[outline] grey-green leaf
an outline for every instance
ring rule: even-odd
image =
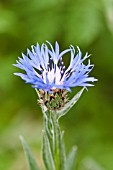
[[[66,114],[74,105],[79,99],[81,96],[84,90],[84,88],[83,88],[69,101],[61,110],[57,111],[58,119]]]
[[[29,165],[29,170],[39,170],[39,168],[37,164],[37,162],[33,156],[33,155],[27,143],[21,135],[20,138],[20,139],[22,143],[24,151],[28,161]]]
[[[55,151],[56,150],[55,158],[56,162],[55,160],[56,164],[57,169],[56,167],[56,169],[63,170],[65,170],[66,155],[65,154],[65,147],[63,141],[63,132],[61,132],[59,124],[56,118],[56,116],[55,112],[52,112],[52,119],[54,132],[55,140],[54,138],[55,142],[55,149],[56,147]]]
[[[75,147],[74,146],[68,156],[66,163],[66,170],[75,170],[75,160],[76,152],[77,148]]]
[[[51,150],[49,141],[46,133],[45,132],[44,130],[43,135],[43,143],[42,152],[43,156],[42,154],[44,162],[44,163],[47,170],[55,170],[55,164],[53,159]]]

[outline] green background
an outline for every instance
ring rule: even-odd
[[[18,69],[11,65],[16,62],[17,57],[21,56],[21,52],[26,53],[26,49],[38,42],[41,44],[47,40],[53,44],[56,40],[60,45],[61,50],[68,48],[70,44],[79,46],[84,56],[87,51],[92,54],[91,58],[91,62],[95,64],[94,68],[91,75],[96,77],[99,81],[95,83],[95,86],[84,92],[82,96],[78,102],[65,117],[62,118],[60,124],[63,130],[65,130],[64,138],[66,146],[68,152],[72,145],[77,145],[78,149],[77,154],[77,159],[76,170],[113,170],[113,0],[0,0],[0,170],[23,170],[27,169],[27,165],[19,138],[19,135],[23,135],[28,142],[34,154],[40,165],[42,165],[40,148],[41,148],[42,133],[43,123],[41,110],[37,103],[37,96],[34,89],[31,88],[30,85],[26,84],[19,78],[13,75]],[[75,87],[70,95],[70,97],[74,95],[77,90]]]

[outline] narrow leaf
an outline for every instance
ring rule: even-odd
[[[29,170],[39,170],[39,168],[37,164],[37,162],[34,158],[32,153],[27,143],[21,135],[20,138],[20,139],[22,143],[24,151],[28,161],[29,165]]]
[[[43,143],[42,150],[42,154],[46,169],[49,170],[55,170],[55,166],[54,161],[53,159],[51,150],[49,141],[48,140],[47,134],[44,132],[43,133]]]
[[[65,147],[63,141],[63,132],[61,132],[59,124],[57,119],[56,118],[56,113],[54,112],[52,112],[52,117],[53,127],[54,135],[55,139],[54,137],[55,143],[55,149],[56,147],[55,152],[55,160],[57,169],[61,170],[65,170],[65,163],[66,159],[65,152]]]
[[[61,110],[57,111],[57,113],[58,119],[66,114],[74,105],[79,99],[81,96],[84,90],[84,88],[81,90],[69,101]]]
[[[65,170],[66,162],[66,157],[65,146],[63,140],[63,131],[62,134],[60,135],[62,135],[59,140],[59,149],[60,153],[59,154],[60,158],[60,162],[61,170]]]
[[[64,170],[75,170],[75,161],[76,151],[76,147],[73,147],[71,151],[68,156],[66,163],[66,169]]]

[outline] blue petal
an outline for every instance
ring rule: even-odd
[[[93,77],[89,77],[89,73],[90,73],[94,66],[90,64],[90,60],[88,60],[88,64],[83,64],[84,61],[89,57],[88,52],[82,59],[82,54],[78,46],[77,48],[78,50],[76,55],[75,52],[76,52],[73,46],[71,44],[70,48],[65,50],[60,53],[59,45],[58,42],[55,42],[55,49],[51,44],[51,43],[47,41],[50,47],[50,50],[47,45],[43,43],[41,46],[38,44],[35,46],[31,46],[32,50],[27,49],[27,55],[26,55],[22,53],[22,58],[18,57],[17,64],[12,64],[15,66],[25,71],[25,73],[15,73],[15,75],[19,76],[27,83],[32,84],[33,89],[34,88],[42,89],[45,91],[51,91],[52,88],[65,89],[69,91],[71,91],[70,87],[82,86],[86,88],[88,86],[93,86],[92,82],[97,81],[98,80]],[[63,68],[59,63],[60,58],[62,58],[67,52],[70,52],[70,63],[67,69],[68,70],[63,70]],[[50,76],[47,75],[50,74],[51,69],[54,69],[53,73],[55,77],[56,73],[56,66],[59,67],[59,77],[62,77],[62,73],[63,74],[63,78],[56,83],[55,78],[52,83],[51,80]],[[44,70],[46,74],[42,74]],[[51,57],[52,59],[52,65],[51,62]]]

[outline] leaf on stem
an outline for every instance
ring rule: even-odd
[[[83,88],[69,101],[61,110],[57,111],[57,113],[58,119],[66,114],[74,105],[79,99],[81,96],[84,90],[84,88]]]
[[[29,165],[29,170],[39,170],[39,168],[37,164],[37,162],[33,156],[33,155],[27,143],[21,135],[20,138],[20,139],[23,146],[24,151],[28,161]]]
[[[45,165],[46,169],[49,170],[55,170],[55,166],[54,161],[52,155],[51,148],[50,147],[50,143],[48,139],[47,135],[45,131],[43,131],[43,143],[42,150],[43,158]]]
[[[51,119],[52,117],[53,129],[54,134],[55,148],[55,157],[56,169],[61,170],[65,170],[66,155],[65,154],[65,148],[63,140],[63,132],[61,132],[60,127],[58,121],[56,117],[56,113],[54,112],[53,111],[51,115],[52,115]]]
[[[66,165],[66,169],[64,170],[75,170],[75,160],[76,152],[77,148],[75,147],[73,147],[67,158]]]

